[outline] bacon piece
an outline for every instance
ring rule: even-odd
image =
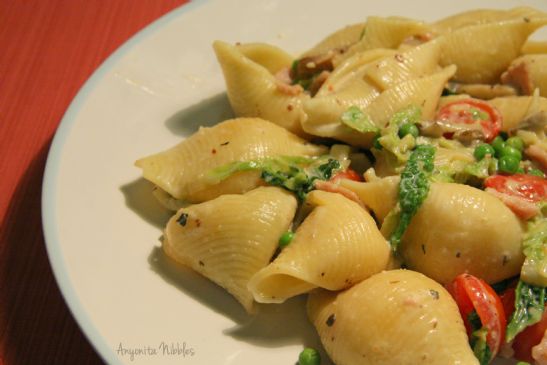
[[[353,201],[357,203],[362,207],[366,209],[363,203],[355,192],[352,191],[335,183],[327,181],[319,180],[314,181],[314,187],[319,190],[325,191],[327,192],[338,193]]]
[[[491,194],[499,199],[516,214],[516,215],[525,220],[527,220],[539,214],[541,209],[535,204],[518,197],[503,193],[500,192],[495,189],[491,188],[486,188],[485,191]]]
[[[534,85],[530,76],[527,64],[523,60],[523,62],[513,64],[502,74],[501,79],[502,83],[511,85],[519,89],[522,94],[527,95],[531,95],[534,89]]]
[[[530,146],[524,151],[527,156],[532,160],[538,163],[540,167],[543,172],[547,172],[547,151],[546,151],[538,145],[534,144]]]
[[[296,64],[295,69],[291,70],[291,75],[292,79],[308,79],[324,71],[332,71],[334,67],[332,62],[335,52],[331,50],[327,53],[316,56],[305,57],[299,60]]]
[[[543,337],[540,343],[532,348],[532,357],[535,361],[535,365],[547,365],[547,332],[546,332]]]
[[[309,92],[313,97],[321,87],[325,81],[326,81],[330,74],[330,71],[323,70],[316,78],[314,78],[309,88]]]

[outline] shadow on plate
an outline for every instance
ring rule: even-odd
[[[178,264],[164,254],[163,250],[156,246],[152,250],[148,258],[149,267],[168,283],[216,312],[228,317],[236,323],[233,327],[225,329],[223,333],[234,338],[257,346],[271,348],[281,347],[289,345],[299,345],[319,349],[324,365],[330,365],[328,358],[312,325],[307,319],[306,308],[306,296],[301,296],[293,298],[282,304],[258,305],[257,315],[249,315],[237,301],[222,288],[188,268]]]
[[[179,290],[207,306],[216,312],[226,316],[237,323],[241,323],[247,320],[247,315],[241,305],[222,288],[188,268],[175,262],[166,255],[160,247],[155,246],[148,257],[148,261],[150,268],[169,284],[174,286]]]
[[[222,121],[233,118],[234,116],[226,93],[220,93],[210,98],[203,100],[198,103],[179,111],[165,121],[165,125],[173,134],[186,137],[196,132],[200,126],[210,127]]]
[[[145,221],[150,224],[162,230],[173,213],[162,206],[154,196],[152,193],[154,186],[152,183],[142,178],[140,178],[121,186],[120,189],[125,199],[126,206]]]

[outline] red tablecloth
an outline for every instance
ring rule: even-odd
[[[98,364],[102,362],[79,329],[64,302],[52,275],[45,249],[41,226],[41,186],[44,167],[52,137],[66,109],[80,87],[102,61],[134,33],[165,13],[182,4],[188,0],[0,0],[0,284],[0,364]]]

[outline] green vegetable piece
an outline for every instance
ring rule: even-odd
[[[520,361],[515,364],[517,365],[531,365],[530,363],[522,361]]]
[[[541,170],[535,168],[528,170],[527,174],[541,177],[543,177],[544,179],[545,175]]]
[[[290,231],[286,231],[288,232],[283,233],[279,239],[279,241],[278,243],[280,248],[284,248],[290,244],[294,237],[294,232]]]
[[[500,157],[499,154],[501,150],[505,145],[505,142],[502,137],[498,136],[490,143],[496,152],[496,157]]]
[[[524,141],[519,137],[515,136],[507,139],[506,144],[507,145],[512,147],[522,152],[524,148]]]
[[[317,158],[294,156],[276,156],[278,157],[268,158],[252,161],[235,162],[215,168],[207,173],[207,178],[211,184],[217,183],[240,171],[260,171],[262,179],[270,185],[281,187],[294,193],[301,201],[305,200],[307,193],[314,189],[314,180],[326,180],[330,179],[335,171],[341,168],[340,162],[337,160],[328,156],[324,156]]]
[[[512,341],[518,333],[522,332],[527,327],[540,321],[544,310],[545,298],[545,288],[533,286],[520,280],[515,290],[515,311],[511,316],[506,331],[506,342]]]
[[[479,161],[483,159],[486,155],[494,156],[495,155],[495,151],[493,147],[490,145],[485,143],[479,145],[475,148],[474,153],[473,153],[476,160]]]
[[[528,223],[527,231],[522,242],[523,252],[525,256],[525,260],[521,270],[521,280],[541,286],[547,284],[544,273],[547,272],[547,257],[546,253],[547,247],[547,218],[541,218]]]
[[[488,332],[486,328],[482,326],[482,328],[472,333],[470,343],[476,358],[479,360],[480,365],[488,365],[492,359],[492,353],[487,343],[487,336]]]
[[[351,106],[342,114],[341,118],[341,122],[352,129],[356,130],[362,133],[373,132],[377,133],[380,129],[375,125],[368,115],[364,113],[356,106]]]
[[[400,126],[398,134],[400,138],[402,138],[409,134],[413,136],[413,137],[417,137],[419,136],[419,132],[418,127],[414,124],[410,123],[406,123]]]
[[[520,160],[515,157],[511,156],[501,156],[498,161],[498,168],[500,172],[510,174],[516,174],[519,168]]]
[[[382,135],[378,134],[374,137],[373,142],[373,147],[379,150],[382,150],[383,147],[379,140],[381,136]]]
[[[399,187],[399,204],[401,211],[399,221],[390,238],[390,242],[393,250],[397,252],[401,239],[412,218],[426,198],[429,191],[429,179],[434,167],[434,163],[435,147],[428,145],[418,145],[411,154],[401,176]]]
[[[421,117],[421,108],[415,105],[411,105],[395,113],[391,118],[389,123],[398,126],[408,123],[415,124],[419,122]]]
[[[470,108],[471,116],[473,120],[487,120],[489,119],[489,115],[487,113],[476,108]]]
[[[515,158],[519,160],[519,162],[522,158],[522,153],[517,149],[508,145],[507,146],[507,142],[505,146],[501,148],[500,154],[500,158],[506,156],[510,156]]]
[[[298,364],[301,365],[320,365],[321,361],[321,359],[320,355],[318,351],[312,348],[305,348],[300,354]]]

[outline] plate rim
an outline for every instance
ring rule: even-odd
[[[116,355],[115,351],[105,340],[91,320],[88,313],[84,309],[80,300],[75,290],[75,286],[69,276],[62,253],[55,214],[57,198],[56,190],[60,159],[71,130],[75,124],[79,113],[88,98],[108,72],[113,69],[122,58],[143,40],[152,35],[180,16],[193,11],[198,7],[212,0],[189,0],[156,19],[132,35],[109,55],[92,73],[82,85],[66,109],[56,129],[48,151],[42,182],[41,197],[41,215],[43,235],[48,259],[55,281],[68,308],[79,328],[100,358],[108,364],[116,364],[123,365],[122,359]]]

